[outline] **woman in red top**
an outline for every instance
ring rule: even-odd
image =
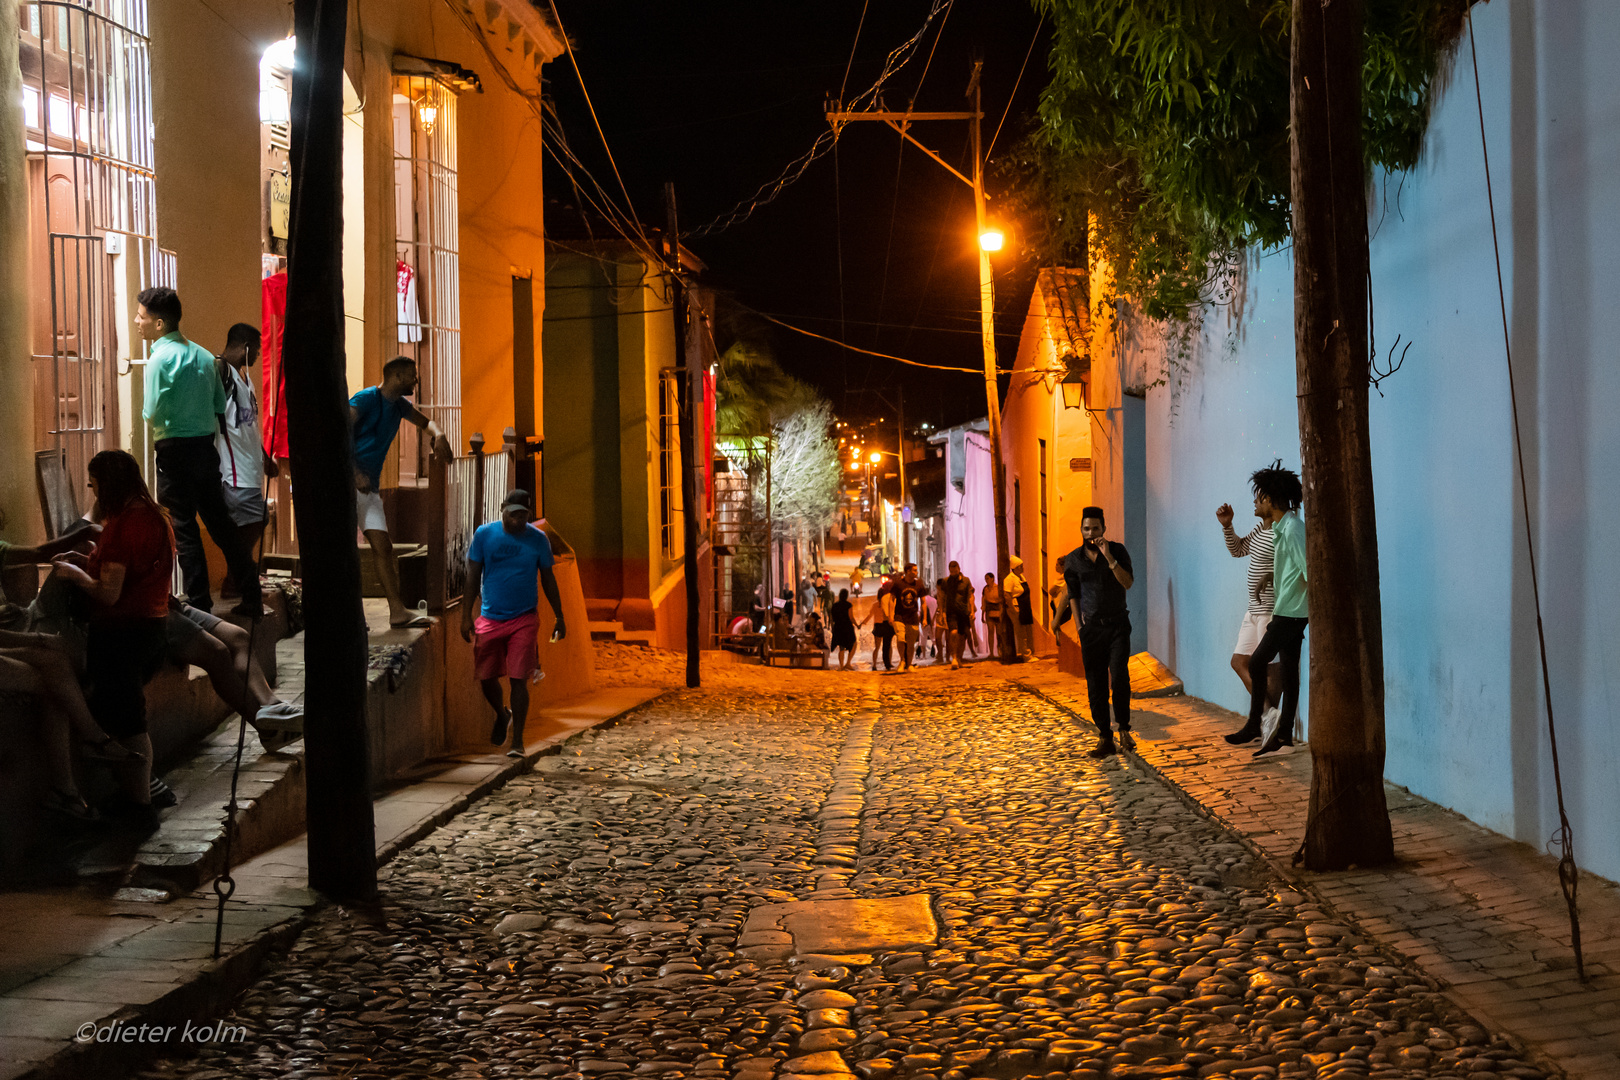
[[[141,757],[121,771],[127,798],[113,813],[140,827],[156,827],[149,791],[152,750],[147,731],[144,687],[162,663],[166,648],[165,628],[175,557],[175,540],[166,512],[154,501],[133,457],[120,449],[95,454],[88,465],[89,481],[104,516],[102,536],[89,558],[64,554],[53,560],[56,575],[82,588],[95,604],[88,633],[86,667],[91,687],[90,709],[101,728]]]

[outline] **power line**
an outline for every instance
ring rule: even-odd
[[[745,309],[762,318],[800,334],[834,344],[844,349],[901,363],[910,366],[927,369],[971,374],[983,377],[984,367],[962,367],[932,364],[911,360],[906,358],[853,346],[831,337],[800,328],[768,314],[749,308]],[[998,368],[998,374],[1012,374],[1014,369]]]
[[[554,2],[551,6],[552,17],[557,23],[558,35],[563,43],[599,137],[615,176],[624,195],[630,219],[644,240],[650,244],[635,212],[633,203],[603,130],[565,30],[557,12],[557,6]]]
[[[1043,12],[1019,72],[1002,117],[995,130],[985,155],[986,163],[990,160],[995,143],[1010,112],[1025,70],[1044,24],[1044,14]]]
[[[850,74],[867,13],[870,0],[863,0],[862,10],[846,67],[840,90],[840,99],[846,93],[848,80]]]
[[[775,200],[789,186],[798,180],[813,162],[826,154],[837,140],[838,131],[829,127],[817,137],[808,151],[788,164],[776,178],[763,184],[750,196],[710,221],[688,232],[687,237],[698,237],[711,235],[746,220],[760,208]],[[912,37],[890,52],[876,81],[848,104],[849,108],[857,108],[869,101],[875,101],[884,84],[908,62],[933,20],[950,5],[951,0],[933,0],[930,10],[922,25]]]

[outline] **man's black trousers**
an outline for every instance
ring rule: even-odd
[[[1254,686],[1247,729],[1259,733],[1266,702],[1267,668],[1274,659],[1280,659],[1281,692],[1279,729],[1287,742],[1292,740],[1300,693],[1300,661],[1303,639],[1308,621],[1304,618],[1273,616],[1249,661],[1249,668]]]
[[[1095,617],[1086,621],[1080,628],[1079,637],[1092,717],[1103,740],[1111,743],[1113,736],[1109,724],[1110,687],[1112,691],[1113,726],[1122,733],[1130,730],[1130,697],[1129,656],[1131,625],[1128,618],[1121,618],[1116,622],[1104,622]]]
[[[200,517],[225,557],[232,577],[240,584],[243,607],[255,610],[261,603],[261,592],[255,563],[228,511],[224,496],[218,452],[212,436],[163,439],[156,443],[157,499],[169,512],[176,542],[176,551],[188,603],[204,612],[213,610],[206,556],[197,522]]]

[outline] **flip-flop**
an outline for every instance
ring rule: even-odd
[[[426,615],[416,615],[403,622],[391,622],[390,627],[395,629],[410,628],[427,628],[432,626],[432,618]]]

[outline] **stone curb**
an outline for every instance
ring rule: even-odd
[[[1569,1074],[1549,1057],[1491,1018],[1481,1016],[1460,1000],[1449,981],[1426,972],[1420,959],[1403,952],[1375,933],[1364,930],[1357,919],[1345,913],[1317,891],[1311,878],[1273,856],[1242,832],[1238,826],[1204,804],[1163,771],[1137,753],[1131,753],[1130,759],[1162,782],[1193,810],[1225,831],[1257,858],[1266,863],[1277,877],[1295,891],[1307,893],[1326,912],[1345,925],[1432,983],[1454,1007],[1492,1034],[1505,1038],[1520,1048],[1525,1059],[1552,1078],[1568,1078]],[[1086,732],[1096,728],[1089,719],[1040,689],[1010,678],[1009,683],[1038,698],[1067,715]]]
[[[293,944],[313,917],[333,902],[321,896],[297,915],[266,929],[204,967],[167,994],[143,1006],[129,1006],[100,1022],[97,1026],[181,1025],[215,1020],[226,1012],[234,1000],[258,977],[268,956]],[[377,866],[384,865],[483,798],[532,769],[541,758],[559,754],[568,743],[586,733],[618,724],[631,714],[669,695],[667,688],[641,702],[583,728],[554,738],[521,759],[517,758],[378,849]],[[79,1080],[90,1075],[106,1080],[125,1075],[155,1056],[160,1046],[134,1043],[69,1043],[64,1049],[19,1076],[15,1080]]]

